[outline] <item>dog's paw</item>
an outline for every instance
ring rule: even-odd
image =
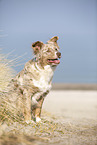
[[[38,117],[36,117],[36,121],[37,123],[42,121],[41,120],[39,117]]]

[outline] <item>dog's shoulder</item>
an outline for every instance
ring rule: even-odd
[[[27,62],[26,63],[24,67],[24,70],[28,71],[26,72],[31,72],[32,70],[33,69],[34,69],[35,60],[33,59],[32,59]]]

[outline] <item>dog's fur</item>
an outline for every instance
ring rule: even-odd
[[[6,96],[7,96],[8,100],[14,107],[18,108],[19,113],[23,115],[26,121],[33,119],[37,122],[41,120],[40,117],[42,105],[45,97],[49,92],[51,88],[51,84],[54,71],[56,67],[60,62],[59,58],[61,57],[61,53],[59,51],[59,47],[57,43],[58,37],[56,36],[52,38],[45,44],[42,42],[38,41],[32,44],[32,47],[34,51],[35,57],[35,58],[26,63],[24,69],[13,79],[11,81],[8,87],[9,89]]]

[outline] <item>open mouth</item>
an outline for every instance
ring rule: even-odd
[[[60,62],[60,60],[56,58],[57,59],[48,59],[49,64],[50,63],[59,64]]]

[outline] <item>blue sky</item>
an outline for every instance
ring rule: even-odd
[[[15,50],[13,53],[13,58],[15,55],[19,56],[26,53],[26,57],[22,59],[24,63],[29,60],[32,56],[31,43],[40,40],[44,42],[44,43],[53,36],[58,35],[60,39],[59,40],[59,45],[61,49],[62,55],[61,63],[56,70],[53,82],[80,83],[97,83],[97,78],[96,80],[97,74],[97,0],[0,0],[0,37],[0,46],[5,54],[13,50]],[[24,67],[22,65],[15,68],[18,72]]]

